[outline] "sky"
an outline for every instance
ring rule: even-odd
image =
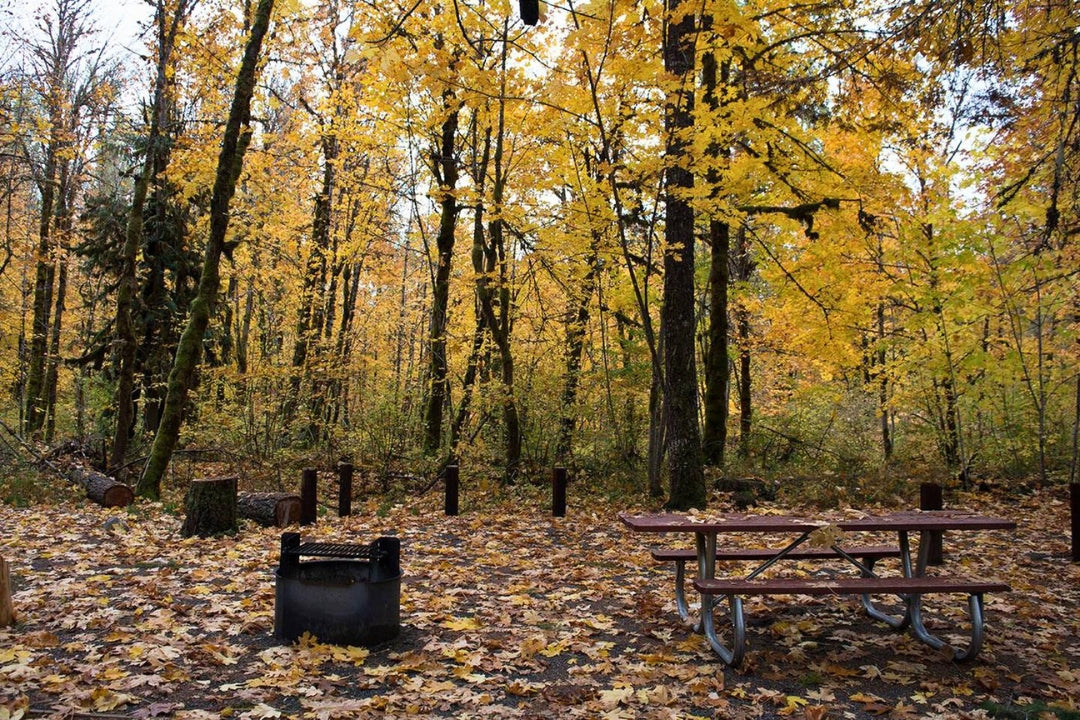
[[[152,6],[145,0],[91,0],[91,4],[95,7],[101,29],[104,37],[116,45],[131,48],[133,52],[141,50],[141,42],[138,38],[140,30],[140,23],[144,24],[151,18]]]
[[[94,14],[101,40],[113,48],[118,56],[125,60],[132,60],[142,49],[142,43],[139,38],[140,22],[145,23],[151,16],[153,7],[145,0],[89,0],[89,5]],[[30,38],[38,34],[34,15],[41,10],[46,10],[54,5],[55,0],[0,0],[0,27],[5,35],[9,34],[16,38]],[[4,37],[4,42],[10,41]]]

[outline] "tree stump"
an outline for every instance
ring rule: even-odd
[[[239,517],[253,520],[264,527],[276,527],[283,528],[293,524],[298,524],[300,519],[301,501],[299,495],[288,493],[269,493],[239,492],[237,498],[237,512]]]
[[[105,507],[126,507],[134,502],[134,495],[131,487],[111,477],[98,472],[73,465],[64,472],[69,480],[85,488],[88,498]]]
[[[186,518],[181,530],[182,537],[200,536],[205,537],[221,534],[235,533],[237,529],[237,476],[197,479],[192,481],[185,502]]]
[[[14,614],[11,596],[10,579],[10,573],[8,564],[4,558],[0,557],[0,627],[5,627],[14,623]]]

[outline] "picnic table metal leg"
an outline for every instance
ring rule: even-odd
[[[724,663],[732,667],[737,667],[741,664],[745,654],[745,621],[742,603],[742,599],[734,595],[728,596],[733,634],[732,645],[729,649],[718,637],[716,632],[712,604],[712,596],[702,595],[702,622],[703,632],[712,649],[716,652]]]
[[[864,593],[860,596],[861,602],[865,611],[871,618],[885,623],[894,629],[901,630],[906,629],[910,622],[909,614],[906,611],[903,617],[898,618],[888,614],[878,608],[871,599],[869,594]],[[872,570],[875,563],[874,559],[868,559],[865,567],[862,572],[862,577],[876,577]]]
[[[912,622],[910,596],[902,594],[898,595],[905,603],[905,611],[903,616],[898,618],[888,614],[876,607],[868,594],[861,594],[860,599],[865,611],[872,618],[884,623],[897,630],[906,630]],[[902,568],[904,577],[912,577],[914,571],[911,560],[909,536],[906,531],[902,530],[899,533],[899,543]],[[875,561],[868,559],[867,566],[861,569],[863,577],[875,577],[872,568]]]
[[[973,659],[979,652],[984,640],[983,595],[979,593],[969,594],[968,605],[971,628],[970,641],[967,648],[963,649],[953,648],[953,658],[958,661],[965,661]],[[947,646],[946,642],[935,636],[926,629],[922,619],[921,605],[922,595],[913,595],[910,604],[910,609],[912,633],[921,641],[939,650]]]
[[[896,618],[878,609],[873,602],[869,594],[864,593],[860,597],[864,609],[871,618],[881,621],[898,630],[906,628],[909,622],[906,612],[904,617]],[[871,557],[866,558],[865,563],[861,562],[838,545],[833,545],[832,549],[839,555],[859,569],[861,576],[870,578],[878,577],[873,569],[877,559]]]
[[[692,624],[696,624],[691,614],[685,591],[685,562],[681,559],[677,559],[676,564],[675,594],[677,609],[680,617],[684,623]]]
[[[698,563],[698,578],[715,578],[716,539],[716,533],[697,532],[695,536],[695,540]],[[711,611],[712,596],[701,595],[701,600],[699,617],[693,628],[695,632],[704,632],[703,617]],[[687,607],[687,618],[689,622],[689,611]]]
[[[954,660],[965,661],[974,658],[980,650],[984,640],[983,595],[979,593],[969,594],[968,609],[971,626],[970,643],[966,649],[954,649]],[[922,618],[922,595],[911,595],[908,604],[908,614],[913,635],[918,639],[936,649],[942,649],[948,644],[927,630]],[[931,531],[922,531],[920,535],[920,545],[915,572],[917,577],[923,575],[928,564],[933,543]]]
[[[733,633],[732,647],[728,648],[717,636],[713,611],[715,600],[714,595],[701,593],[699,620],[694,629],[703,633],[712,649],[716,652],[724,663],[732,667],[740,666],[745,653],[745,622],[741,598],[734,596],[728,596]],[[716,532],[697,532],[695,535],[698,560],[698,578],[715,578]]]

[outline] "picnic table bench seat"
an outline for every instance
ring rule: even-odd
[[[835,578],[798,578],[782,577],[762,579],[694,579],[694,587],[701,593],[716,595],[806,595],[921,594],[952,593],[973,595],[994,592],[1007,592],[1012,589],[1004,582],[950,577],[922,576],[918,577],[860,577],[850,576]]]

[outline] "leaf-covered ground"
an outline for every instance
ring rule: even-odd
[[[17,625],[0,630],[0,720],[19,717],[330,718],[359,717],[631,718],[746,717],[845,718],[987,718],[986,701],[1019,712],[1033,702],[1068,707],[1080,702],[1080,567],[1068,561],[1068,507],[1062,490],[992,501],[972,495],[949,499],[950,505],[1011,516],[1021,524],[1016,532],[955,533],[946,537],[947,569],[1006,579],[1015,591],[987,598],[988,641],[976,662],[958,666],[906,635],[869,622],[853,597],[748,600],[750,653],[742,671],[725,670],[701,638],[682,626],[674,610],[671,568],[655,565],[648,554],[650,538],[626,532],[615,517],[625,507],[572,495],[568,518],[551,518],[539,490],[446,518],[434,495],[378,513],[372,504],[346,520],[328,516],[306,532],[304,538],[364,543],[381,534],[399,535],[403,546],[402,634],[394,641],[372,649],[335,647],[310,641],[284,647],[273,640],[274,586],[280,532],[244,524],[238,536],[211,540],[179,538],[180,519],[151,504],[120,512],[85,504],[17,509],[0,505],[0,555],[12,564]],[[931,627],[947,633],[949,621],[964,619],[962,597],[929,599]]]

